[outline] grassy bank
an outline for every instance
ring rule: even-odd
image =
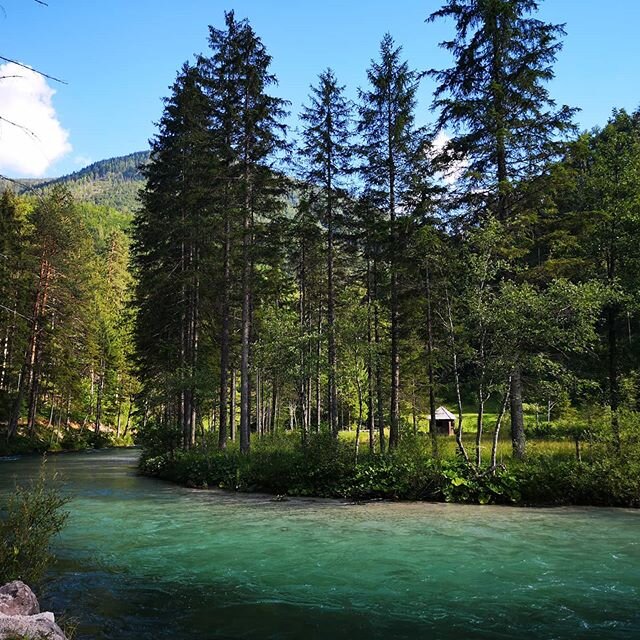
[[[573,444],[567,441],[539,440],[530,443],[528,460],[518,462],[510,457],[510,442],[500,442],[498,468],[493,472],[485,467],[477,469],[459,457],[452,438],[440,438],[438,457],[432,456],[430,440],[426,434],[404,437],[401,446],[393,453],[370,455],[363,447],[356,461],[353,437],[346,434],[337,441],[324,434],[313,436],[304,447],[297,436],[286,434],[253,439],[250,455],[242,456],[234,443],[225,451],[205,447],[189,451],[160,452],[147,449],[140,460],[140,472],[187,486],[201,488],[216,487],[233,491],[258,491],[281,495],[332,497],[356,500],[379,499],[444,501],[485,504],[562,505],[587,505],[633,507],[640,506],[640,456],[632,454],[617,454],[607,442],[593,443],[583,449],[581,462],[576,457]],[[490,449],[489,437],[482,441],[486,452]]]
[[[30,435],[20,432],[8,440],[0,430],[0,456],[67,451],[79,451],[88,449],[125,446],[131,446],[133,442],[130,435],[126,437],[117,437],[115,433],[108,431],[102,431],[97,433],[92,429],[71,428],[54,433],[39,424],[34,433]]]

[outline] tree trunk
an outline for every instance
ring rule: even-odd
[[[516,459],[522,460],[525,456],[525,442],[524,424],[522,400],[522,390],[521,369],[518,364],[513,370],[510,383],[511,408],[511,430],[513,454]]]
[[[497,450],[500,430],[503,418],[505,414],[510,394],[511,379],[509,379],[501,405],[499,414],[497,419],[493,437],[491,457],[491,469],[494,473],[497,465]]]
[[[399,312],[397,259],[396,252],[400,250],[398,239],[396,212],[396,166],[393,147],[394,129],[395,124],[393,120],[391,104],[387,104],[387,160],[389,184],[389,218],[391,227],[392,252],[390,257],[391,287],[391,388],[389,449],[396,448],[399,442],[399,420],[400,416],[399,407],[400,373],[399,342]]]
[[[96,404],[96,410],[94,426],[94,431],[96,434],[100,433],[101,424],[102,416],[102,408],[104,388],[105,378],[104,364],[102,361],[101,366],[101,372],[100,381],[98,387],[97,397]]]
[[[484,386],[482,379],[479,384],[477,397],[478,401],[477,426],[476,440],[475,463],[477,468],[480,468],[481,464],[482,437],[483,433],[484,415],[484,405],[485,403]]]
[[[334,278],[334,246],[333,213],[329,205],[328,216],[327,257],[327,271],[328,275],[327,288],[327,316],[328,348],[328,392],[329,422],[332,435],[337,439],[338,431],[338,418],[337,395],[336,379],[337,365],[337,356],[335,338],[335,301]]]
[[[227,413],[228,401],[227,397],[228,391],[229,347],[229,327],[230,323],[229,310],[230,266],[230,228],[229,213],[225,211],[223,253],[223,273],[222,296],[222,316],[220,356],[220,387],[219,392],[220,414],[218,446],[221,450],[227,447]]]
[[[256,406],[256,430],[257,434],[261,436],[263,435],[262,412],[262,391],[261,393],[262,385],[261,374],[258,368],[255,375],[255,384]]]
[[[276,380],[274,380],[272,386],[271,408],[270,415],[270,422],[269,427],[272,434],[276,432],[276,422],[278,399],[278,384]]]
[[[372,325],[371,282],[371,267],[370,260],[367,258],[367,278],[366,282],[367,286],[366,292],[367,308],[367,362],[366,366],[367,378],[367,407],[368,413],[367,417],[369,437],[369,449],[370,453],[374,453],[375,449],[375,429],[374,406],[374,395],[373,390],[374,386],[373,375],[373,354]]]
[[[240,402],[241,406],[240,425],[240,451],[245,454],[249,452],[250,446],[250,405],[251,401],[250,388],[250,376],[249,365],[251,338],[251,305],[252,301],[251,282],[252,271],[251,248],[251,228],[249,182],[248,176],[245,172],[245,181],[246,195],[243,225],[243,247],[242,256],[243,260],[242,277],[242,308],[241,331],[241,377]]]
[[[359,377],[356,374],[356,384],[358,400],[358,414],[356,430],[355,445],[355,464],[357,464],[358,458],[360,438],[361,429],[362,425],[363,407],[363,396],[361,384]]]
[[[611,426],[616,450],[620,452],[620,434],[618,413],[619,407],[618,355],[617,340],[617,311],[613,304],[609,304],[606,311],[608,351],[608,373],[609,399],[611,414]]]
[[[322,340],[322,306],[320,303],[318,307],[317,334],[316,353],[315,391],[316,413],[316,433],[320,433],[322,414],[322,399],[320,373],[321,352]]]
[[[123,436],[126,438],[130,428],[132,414],[133,408],[133,397],[129,395],[129,406],[127,412],[127,416],[124,429]]]
[[[428,368],[429,390],[430,416],[430,435],[432,447],[432,455],[437,458],[438,452],[438,448],[436,426],[435,387],[433,361],[433,331],[432,320],[431,297],[431,287],[428,261],[425,266],[426,270],[426,277],[425,281],[426,289],[427,315],[427,350]]]
[[[235,441],[236,437],[236,369],[233,367],[231,377],[231,386],[230,409],[230,436],[232,441]]]
[[[380,449],[380,453],[385,453],[384,417],[383,393],[381,365],[380,359],[381,341],[379,321],[378,296],[377,269],[376,263],[374,262],[373,274],[374,282],[374,330],[375,352],[375,368],[376,388],[377,410],[377,417]]]

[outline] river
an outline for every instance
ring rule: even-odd
[[[47,467],[60,475],[64,491],[72,497],[67,528],[54,544],[58,559],[42,601],[44,607],[79,618],[78,639],[138,640],[228,638],[263,639],[269,638],[349,640],[410,638],[463,639],[640,638],[640,512],[630,510],[577,508],[529,509],[418,503],[374,503],[357,505],[321,500],[271,501],[269,497],[192,490],[135,475],[136,451],[122,450],[51,456]],[[0,493],[12,490],[17,476],[23,479],[37,474],[38,459],[0,460]]]

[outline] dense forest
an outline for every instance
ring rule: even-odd
[[[580,133],[574,124],[575,108],[557,105],[547,89],[564,35],[563,27],[539,21],[536,1],[449,0],[428,21],[452,19],[451,67],[427,72],[437,83],[432,105],[418,104],[416,95],[425,70],[411,68],[399,44],[385,34],[354,103],[331,68],[319,73],[299,118],[300,130],[295,136],[287,129],[288,103],[278,96],[269,54],[248,21],[227,12],[223,28],[209,27],[208,51],[180,67],[153,140],[139,207],[116,205],[134,213],[132,223],[105,208],[74,201],[61,184],[35,196],[17,198],[6,192],[2,200],[2,410],[10,438],[20,430],[32,433],[39,418],[55,436],[91,423],[97,433],[104,421],[119,437],[134,424],[146,449],[143,469],[188,483],[308,493],[488,500],[569,500],[638,505],[639,366],[640,112],[615,111],[603,126]],[[453,412],[451,436],[439,433],[442,404]],[[433,108],[433,125],[417,127],[416,114]],[[88,168],[86,193],[96,178]],[[147,157],[131,156],[137,168]]]
[[[36,448],[74,448],[109,442],[127,436],[133,423],[134,399],[138,386],[131,366],[133,310],[129,303],[133,281],[129,266],[129,216],[112,209],[74,200],[66,186],[56,185],[41,194],[17,197],[7,189],[0,199],[0,341],[2,352],[0,375],[0,420],[6,424],[9,450]]]

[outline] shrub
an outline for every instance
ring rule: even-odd
[[[50,549],[51,539],[62,530],[68,515],[63,509],[68,500],[61,495],[57,487],[50,485],[45,472],[45,464],[44,460],[38,478],[29,485],[16,487],[16,492],[10,498],[0,521],[0,584],[19,579],[30,585],[36,585],[41,581],[48,566],[53,558]]]

